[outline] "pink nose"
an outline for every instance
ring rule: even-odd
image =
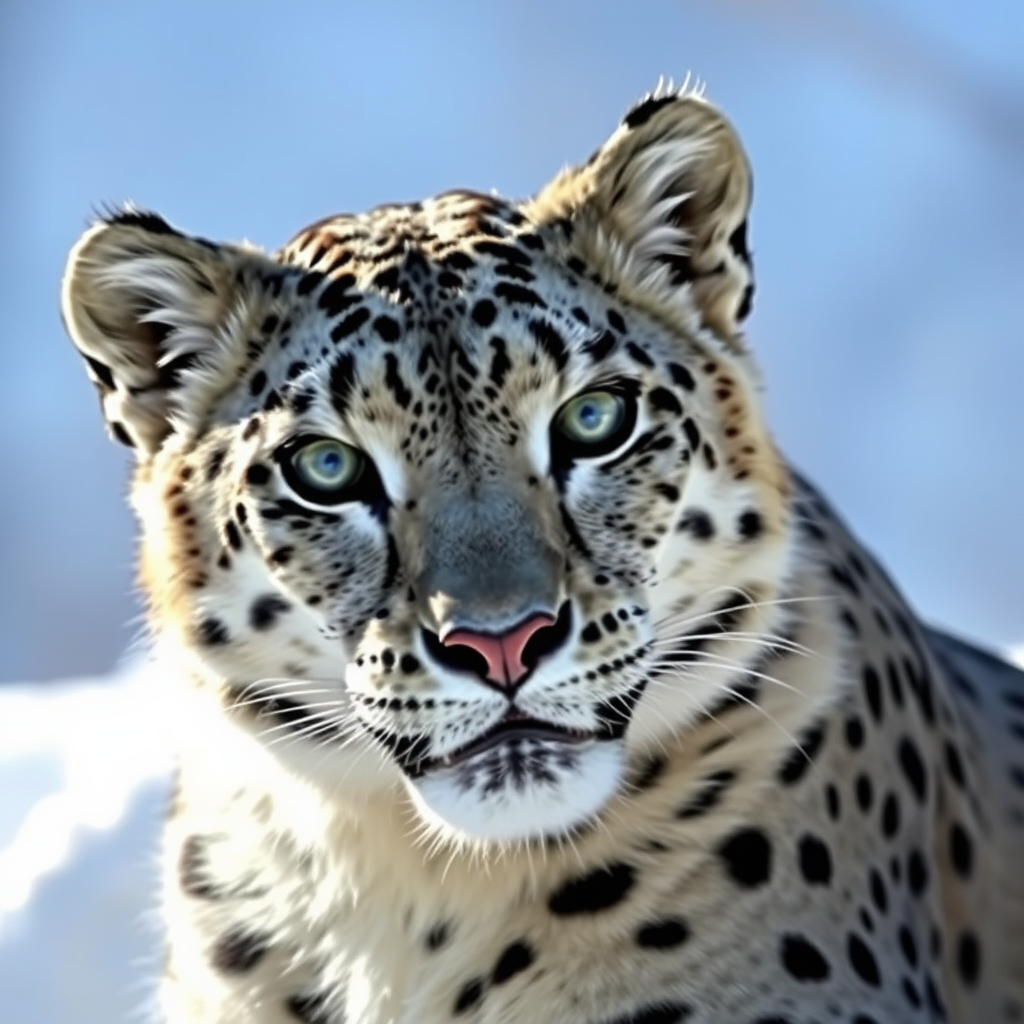
[[[554,617],[543,613],[534,615],[502,635],[485,634],[467,630],[456,630],[446,635],[442,643],[446,646],[465,646],[479,653],[487,662],[487,679],[504,688],[512,688],[531,671],[522,661],[522,654],[529,640],[538,630],[552,625],[555,621]]]

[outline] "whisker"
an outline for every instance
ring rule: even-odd
[[[714,668],[733,668],[744,675],[754,677],[776,685],[807,700],[809,696],[793,685],[768,674],[734,665],[734,664],[724,661],[707,662]],[[670,663],[660,668],[661,678],[651,681],[655,684],[665,684],[664,676],[695,676],[692,672],[688,673],[680,667],[678,663]]]
[[[798,595],[790,597],[758,600],[736,587],[723,587],[707,592],[711,594],[718,592],[734,592],[745,599],[744,603],[729,606],[728,611],[741,611],[764,608],[777,607],[820,601],[835,601],[832,595]],[[652,623],[656,629],[661,626],[674,624],[682,626],[714,618],[722,613],[724,609],[720,607],[714,607],[696,614],[688,614],[684,612],[670,613]]]
[[[784,637],[761,633],[747,632],[726,632],[702,634],[687,633],[677,636],[670,636],[654,639],[650,645],[654,647],[666,647],[672,644],[697,640],[710,640],[733,641],[760,645],[768,649],[776,649],[811,657],[820,657],[817,651]]]

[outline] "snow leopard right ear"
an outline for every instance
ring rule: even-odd
[[[527,207],[535,222],[563,222],[572,229],[569,248],[630,300],[686,325],[695,314],[730,348],[743,351],[742,324],[750,310],[754,289],[753,267],[747,240],[747,223],[752,191],[751,171],[741,141],[729,121],[698,92],[661,85],[632,108],[612,136],[582,166],[561,172]]]
[[[153,455],[171,432],[198,426],[210,403],[233,381],[232,367],[244,357],[246,328],[273,299],[267,282],[280,277],[284,269],[256,251],[232,245],[219,245],[178,232],[158,215],[128,208],[105,217],[86,232],[70,252],[63,283],[62,314],[66,329],[83,357],[98,391],[108,429],[114,438],[136,449],[141,459]]]

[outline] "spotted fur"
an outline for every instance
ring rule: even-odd
[[[130,208],[105,216],[74,248],[64,284],[64,317],[98,391],[110,433],[137,451],[133,501],[142,526],[141,576],[157,641],[180,675],[183,722],[178,790],[165,827],[163,1014],[168,1022],[349,1024],[557,1021],[561,1024],[1021,1022],[1024,1008],[1024,681],[1011,667],[922,625],[870,556],[776,450],[761,416],[758,378],[740,329],[754,292],[747,232],[751,173],[733,128],[698,95],[662,89],[639,102],[595,155],[522,204],[462,191],[313,224],[275,255],[186,236],[156,215]],[[312,488],[299,457],[317,438],[333,442],[325,467],[358,466],[330,491]],[[595,394],[584,427],[607,405],[615,427],[596,442],[564,426],[577,398]]]

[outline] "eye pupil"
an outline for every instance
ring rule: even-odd
[[[596,390],[576,397],[565,404],[554,422],[553,427],[563,452],[567,451],[565,444],[577,450],[577,454],[583,457],[599,455],[612,450],[624,441],[632,429],[636,416],[635,402],[625,393],[615,390]]]
[[[362,475],[365,460],[358,451],[341,442],[326,438],[320,438],[294,447],[286,454],[282,463],[286,477],[294,489],[311,501],[332,503],[347,500],[346,495]]]

